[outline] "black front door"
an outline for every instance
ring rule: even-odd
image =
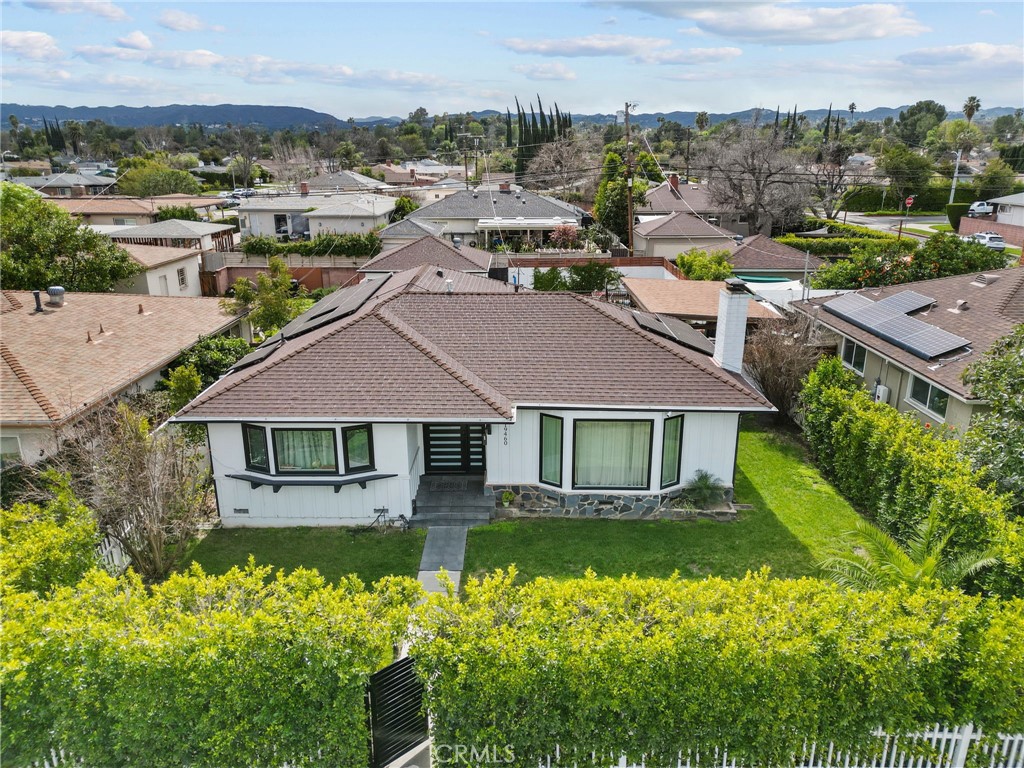
[[[485,470],[485,427],[481,425],[459,425],[424,425],[425,461],[425,472],[432,474],[483,474]]]

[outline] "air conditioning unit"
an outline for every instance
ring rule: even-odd
[[[887,386],[881,385],[880,384],[875,387],[874,400],[877,403],[887,403],[889,398],[890,390]]]

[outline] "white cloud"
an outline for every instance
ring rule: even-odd
[[[136,30],[126,36],[117,39],[117,44],[124,48],[139,50],[147,50],[152,49],[153,45],[148,36],[140,30]]]
[[[531,80],[552,81],[572,81],[577,79],[576,73],[560,62],[551,62],[533,65],[517,65],[512,67],[513,71],[522,74]]]
[[[993,16],[993,17],[998,15],[994,10],[990,9],[985,9],[978,11],[979,15],[986,16]]]
[[[671,41],[664,38],[641,37],[622,35],[596,34],[583,37],[533,40],[527,40],[520,38],[510,38],[502,41],[505,47],[518,53],[527,53],[548,56],[581,57],[586,56],[605,56],[638,55],[644,53],[653,48],[661,48],[670,45]]]
[[[29,67],[18,67],[4,66],[3,73],[5,80],[16,81],[24,81],[32,86],[51,87],[63,88],[73,82],[74,76],[68,71],[60,68],[48,67],[43,68]]]
[[[912,66],[926,68],[942,68],[954,65],[985,65],[986,73],[990,73],[992,67],[1003,68],[1011,68],[1020,74],[1020,63],[1024,57],[1024,47],[1013,45],[999,45],[988,43],[970,43],[948,46],[920,49],[897,56],[898,60]]]
[[[117,46],[92,45],[76,47],[75,54],[82,58],[94,63],[114,60],[143,63],[166,69],[210,69],[226,62],[225,57],[210,51],[201,49],[180,51],[174,50],[160,51],[136,49]]]
[[[38,61],[63,59],[64,55],[55,38],[44,32],[3,30],[0,33],[0,49],[19,58]]]
[[[124,21],[130,19],[125,11],[113,3],[106,0],[24,0],[25,6],[38,10],[49,11],[60,14],[84,13],[94,15],[112,21]]]
[[[731,60],[743,54],[742,50],[735,47],[721,47],[719,48],[695,48],[653,52],[634,57],[638,63],[657,64],[696,65],[722,62]]]
[[[168,9],[162,12],[158,19],[158,24],[173,31],[190,32],[209,30],[220,32],[224,31],[223,27],[206,24],[200,17],[180,10]]]
[[[617,0],[609,4],[622,6],[659,16],[691,19],[702,31],[734,39],[784,45],[806,45],[918,35],[929,30],[903,6],[889,3],[868,3],[844,7],[818,6],[793,2],[687,3]]]

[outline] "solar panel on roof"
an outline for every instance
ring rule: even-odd
[[[287,339],[299,336],[342,318],[357,310],[380,289],[387,280],[368,280],[351,287],[343,288],[330,294],[304,313],[287,324],[279,333]]]
[[[874,327],[880,324],[899,317],[905,317],[904,313],[873,303],[871,305],[863,307],[847,313],[847,317],[858,322],[870,327]]]
[[[710,340],[687,323],[667,316],[633,311],[634,317],[640,327],[662,337],[676,342],[693,350],[707,354],[713,354],[714,347]]]
[[[263,361],[268,357],[277,349],[278,345],[274,344],[272,345],[263,345],[240,359],[231,367],[230,371],[237,371],[251,366]]]
[[[859,294],[852,293],[839,296],[824,303],[823,307],[832,314],[840,315],[873,304],[871,300]]]
[[[876,303],[880,306],[884,306],[889,307],[904,314],[916,311],[935,303],[935,299],[923,295],[911,290],[906,290],[889,296]]]
[[[924,359],[930,359],[947,353],[970,344],[969,340],[955,335],[944,330],[922,323],[926,327],[919,332],[908,337],[905,340],[907,350],[913,354]]]

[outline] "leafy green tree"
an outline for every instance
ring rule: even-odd
[[[567,268],[566,289],[576,293],[589,293],[614,289],[620,284],[623,274],[608,264],[592,259],[583,264],[573,264]]]
[[[156,221],[176,220],[195,221],[201,221],[201,217],[196,209],[186,204],[181,206],[167,206],[159,208],[155,216]]]
[[[971,386],[972,397],[988,402],[988,410],[975,417],[963,441],[965,451],[979,471],[994,481],[1000,490],[1009,494],[1016,514],[1024,516],[1024,325],[1018,325],[1012,333],[996,342],[980,361],[970,366],[965,372],[964,381]]]
[[[889,178],[891,190],[902,205],[907,196],[921,192],[926,188],[934,173],[934,166],[929,158],[918,154],[902,145],[896,145],[884,151],[878,161],[878,168]]]
[[[187,364],[176,367],[170,370],[168,376],[168,407],[172,412],[176,412],[197,397],[202,390],[203,386],[202,379],[194,366]]]
[[[15,290],[36,290],[59,284],[71,291],[108,292],[119,282],[131,278],[144,269],[107,237],[96,232],[72,217],[69,213],[37,196],[26,188],[6,182],[0,185],[0,271],[4,288]]]
[[[392,214],[392,221],[395,222],[401,220],[420,207],[410,196],[403,195],[395,200],[395,208]]]
[[[647,152],[640,152],[636,157],[635,175],[640,177],[653,184],[659,184],[666,179],[660,168],[657,161],[653,155]]]
[[[916,103],[900,113],[894,127],[895,134],[906,144],[912,146],[921,146],[930,130],[938,125],[946,119],[947,113],[946,108],[932,100],[924,100]]]
[[[728,259],[729,251],[721,250],[709,252],[704,250],[696,249],[678,255],[676,261],[679,268],[688,279],[702,281],[720,281],[729,278],[732,273],[732,266]]]
[[[986,200],[1011,194],[1013,192],[1016,175],[1012,167],[999,157],[989,160],[985,168],[972,179],[972,187],[979,199]]]
[[[339,143],[333,154],[337,162],[338,167],[348,170],[360,166],[364,161],[362,154],[354,143],[350,141],[345,141]]]
[[[55,587],[75,585],[88,570],[101,565],[95,549],[100,539],[94,515],[73,495],[66,476],[51,472],[45,478],[52,494],[51,500],[44,506],[27,503],[16,503],[9,509],[0,509],[0,572],[3,591],[35,592],[42,596]]]
[[[847,554],[834,556],[821,562],[820,567],[827,578],[843,587],[861,590],[891,589],[904,585],[913,588],[943,587],[948,588],[959,586],[983,569],[996,564],[997,560],[991,551],[968,552],[953,558],[947,551],[953,532],[943,532],[936,515],[923,519],[903,544],[867,521],[858,521],[854,530],[847,535],[854,550]]]
[[[238,361],[252,350],[251,345],[243,338],[221,335],[217,336],[204,336],[178,359],[176,364],[193,368],[199,374],[202,389],[210,386]]]
[[[945,121],[929,131],[924,145],[937,157],[944,157],[949,153],[960,151],[965,154],[984,141],[984,134],[977,126],[970,124],[967,120],[957,119],[958,120]]]
[[[300,299],[305,290],[300,287],[300,296],[293,296],[292,277],[285,261],[277,256],[272,256],[268,263],[268,271],[258,273],[255,285],[245,277],[238,278],[233,285],[234,297],[222,302],[227,310],[238,313],[248,309],[250,323],[265,336],[270,336],[302,312],[302,305],[295,299]]]
[[[533,272],[533,289],[539,291],[563,291],[567,290],[567,283],[562,271],[559,267],[552,267],[546,270],[535,268]]]
[[[711,124],[710,116],[705,110],[697,113],[695,120],[695,126],[699,132],[705,132]]]
[[[595,218],[601,225],[615,234],[624,242],[628,239],[628,210],[627,199],[628,191],[627,182],[623,177],[615,180],[601,182],[595,197],[594,210]],[[645,204],[645,194],[649,186],[643,179],[633,179],[633,204],[635,211]]]
[[[118,182],[118,186],[121,192],[126,195],[144,197],[172,194],[183,194],[198,195],[202,189],[197,179],[186,171],[173,169],[162,163],[155,160],[148,160],[132,167],[123,174]]]
[[[968,97],[963,106],[963,111],[968,123],[971,123],[975,114],[981,109],[981,101],[975,96]]]

